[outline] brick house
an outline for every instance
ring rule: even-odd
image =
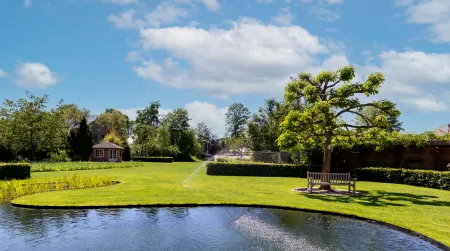
[[[95,144],[92,148],[91,159],[92,161],[101,162],[121,162],[122,160],[123,152],[123,148],[117,145],[110,142],[101,142],[103,143]]]

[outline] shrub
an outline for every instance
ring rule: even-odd
[[[161,162],[172,163],[173,161],[173,157],[150,157],[138,156],[134,156],[136,157],[132,157],[133,162],[134,161],[151,162]]]
[[[5,164],[0,164],[0,180],[23,179],[26,179],[31,177],[31,164],[27,163],[7,163]]]
[[[207,174],[210,175],[238,176],[254,176],[277,177],[305,177],[309,167],[302,165],[278,164],[262,163],[258,163],[228,162],[211,162],[207,164]]]
[[[400,169],[388,168],[358,168],[356,173],[358,180],[388,183],[392,183],[403,184],[433,188],[446,190],[450,190],[450,172],[445,172],[425,170]]]

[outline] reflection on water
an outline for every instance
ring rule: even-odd
[[[178,250],[344,250],[441,250],[431,244],[420,239],[379,225],[351,219],[333,216],[287,210],[234,207],[161,208],[113,209],[81,210],[43,210],[16,208],[0,203],[0,250]]]

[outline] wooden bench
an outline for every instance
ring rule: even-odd
[[[356,179],[352,178],[350,174],[351,173],[331,173],[313,172],[309,172],[308,170],[307,174],[308,186],[308,191],[311,193],[314,185],[343,185],[348,186],[348,191],[350,194],[350,188],[353,187],[353,194],[357,193],[356,192]]]

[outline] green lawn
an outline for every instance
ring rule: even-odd
[[[272,205],[335,212],[368,218],[392,224],[421,233],[445,244],[450,247],[450,191],[446,191],[403,185],[363,182],[357,182],[357,190],[364,193],[359,197],[339,197],[319,195],[300,194],[293,191],[293,187],[306,187],[306,180],[298,178],[235,177],[217,176],[206,176],[206,166],[202,166],[183,186],[179,185],[203,163],[147,163],[140,167],[119,169],[76,171],[77,174],[90,175],[102,175],[116,177],[122,184],[106,187],[78,190],[62,191],[36,194],[17,198],[13,203],[30,205],[63,206],[97,206],[120,205],[189,204],[244,204]],[[73,175],[73,171],[33,173],[32,177],[57,177]]]

